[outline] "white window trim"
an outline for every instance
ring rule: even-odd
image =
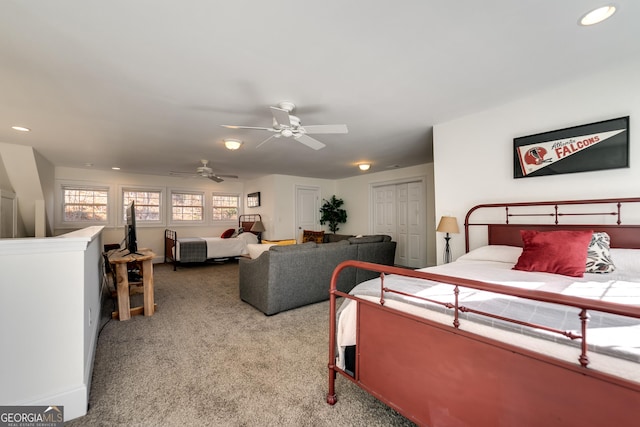
[[[238,213],[238,217],[243,214],[243,193],[227,192],[221,192],[215,191],[210,193],[211,200],[210,205],[208,209],[209,220],[211,225],[225,225],[229,224],[238,225],[238,219],[230,220],[214,220],[213,215],[213,208],[215,207],[213,201],[214,196],[233,196],[238,197],[238,207],[237,205]]]
[[[56,208],[54,214],[54,219],[55,227],[61,229],[75,229],[82,228],[94,225],[99,226],[112,227],[115,222],[114,218],[113,205],[114,198],[113,189],[110,185],[102,183],[83,181],[61,180],[56,181],[56,189],[54,197],[54,201]],[[107,201],[107,221],[64,221],[64,190],[68,188],[79,188],[98,191],[107,191],[108,200]]]
[[[205,191],[193,190],[189,190],[178,188],[170,188],[168,192],[169,194],[167,205],[167,222],[172,226],[189,226],[206,225],[207,223],[209,205],[207,201],[207,196]],[[203,198],[203,217],[201,221],[192,220],[186,221],[174,221],[172,214],[173,203],[172,198],[173,194],[188,194],[201,195]]]
[[[133,185],[121,185],[118,187],[117,210],[117,225],[121,227],[125,225],[124,214],[126,207],[124,204],[124,191],[143,192],[160,192],[159,215],[160,219],[155,221],[145,220],[136,220],[136,227],[151,227],[166,226],[166,217],[165,213],[166,209],[166,187],[157,187]]]

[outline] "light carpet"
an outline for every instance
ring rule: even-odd
[[[105,321],[97,346],[88,414],[65,424],[68,426],[410,426],[415,425],[341,376],[337,380],[338,403],[333,407],[326,403],[328,380],[328,341],[329,303],[322,302],[268,317],[239,299],[237,261],[181,267],[174,272],[171,265],[154,265],[155,300],[159,309],[152,317],[136,316],[128,321]],[[114,303],[109,299],[102,312],[110,313]],[[141,295],[133,295],[132,305],[141,305]]]

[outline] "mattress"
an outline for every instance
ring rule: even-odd
[[[208,259],[216,259],[233,257],[248,254],[247,244],[253,243],[257,243],[257,237],[251,233],[243,233],[238,236],[233,238],[210,237],[194,238],[179,238],[176,245],[177,249],[176,260],[182,262],[202,262]]]
[[[640,305],[640,259],[638,250],[612,250],[618,257],[616,272],[604,274],[587,274],[579,278],[547,273],[528,272],[513,270],[517,254],[511,254],[507,257],[478,257],[472,253],[453,263],[419,270],[432,273],[476,280],[505,286],[542,291],[631,305]],[[629,369],[640,372],[640,320],[591,311],[588,327],[589,358],[623,371],[622,376]],[[564,330],[580,332],[579,309],[524,299],[461,287],[459,297],[460,305],[510,318]],[[460,313],[460,329],[465,330],[546,353],[576,363],[579,353],[580,340],[572,341],[560,335],[474,314]],[[435,282],[395,275],[385,275],[385,287],[442,302],[453,302],[453,286]],[[385,305],[442,323],[452,325],[454,311],[436,304],[391,293],[385,293]],[[346,299],[339,310],[337,334],[338,355],[337,366],[344,368],[344,348],[356,344],[356,306],[355,301]],[[381,279],[376,278],[356,286],[350,293],[379,304]]]

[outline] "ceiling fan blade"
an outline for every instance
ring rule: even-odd
[[[258,148],[276,136],[277,135],[273,135],[263,141],[255,147]]]
[[[318,150],[323,148],[327,145],[319,141],[304,134],[302,134],[299,136],[293,138],[302,143],[315,150]]]
[[[237,179],[240,178],[236,175],[220,174],[213,174],[214,176],[222,178],[230,178]]]
[[[342,124],[337,125],[318,125],[302,126],[305,131],[305,133],[310,134],[344,134],[348,133],[348,129],[346,125]]]
[[[220,125],[220,126],[231,129],[243,129],[262,130],[273,131],[275,130],[271,128],[261,127],[241,126],[233,125]]]
[[[208,178],[218,183],[222,182],[225,180],[215,175],[209,175]]]
[[[289,115],[289,111],[275,107],[270,107],[274,118],[277,124],[282,125],[289,127],[291,127],[292,126]]]
[[[175,176],[196,177],[198,175],[191,172],[172,171],[170,171],[168,175]]]

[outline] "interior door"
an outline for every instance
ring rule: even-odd
[[[395,203],[396,193],[396,189],[395,185],[374,187],[374,234],[386,234],[391,236],[393,241],[397,241],[396,236],[396,207]]]
[[[377,186],[373,188],[373,233],[378,234],[386,234],[391,236],[393,240],[397,242],[395,264],[415,268],[420,268],[426,266],[426,205],[424,191],[424,184],[421,180],[401,183]]]
[[[425,202],[423,196],[423,188],[421,182],[412,182],[407,184],[407,217],[406,221],[407,225],[407,257],[405,266],[416,268],[424,267],[426,258],[426,237],[424,233],[426,217],[424,213]]]
[[[15,194],[0,189],[0,238],[12,238],[16,237],[17,224],[16,211],[16,203]]]
[[[316,187],[296,186],[296,239],[298,243],[301,243],[303,230],[314,230],[318,231],[320,229],[319,218],[320,188]]]

